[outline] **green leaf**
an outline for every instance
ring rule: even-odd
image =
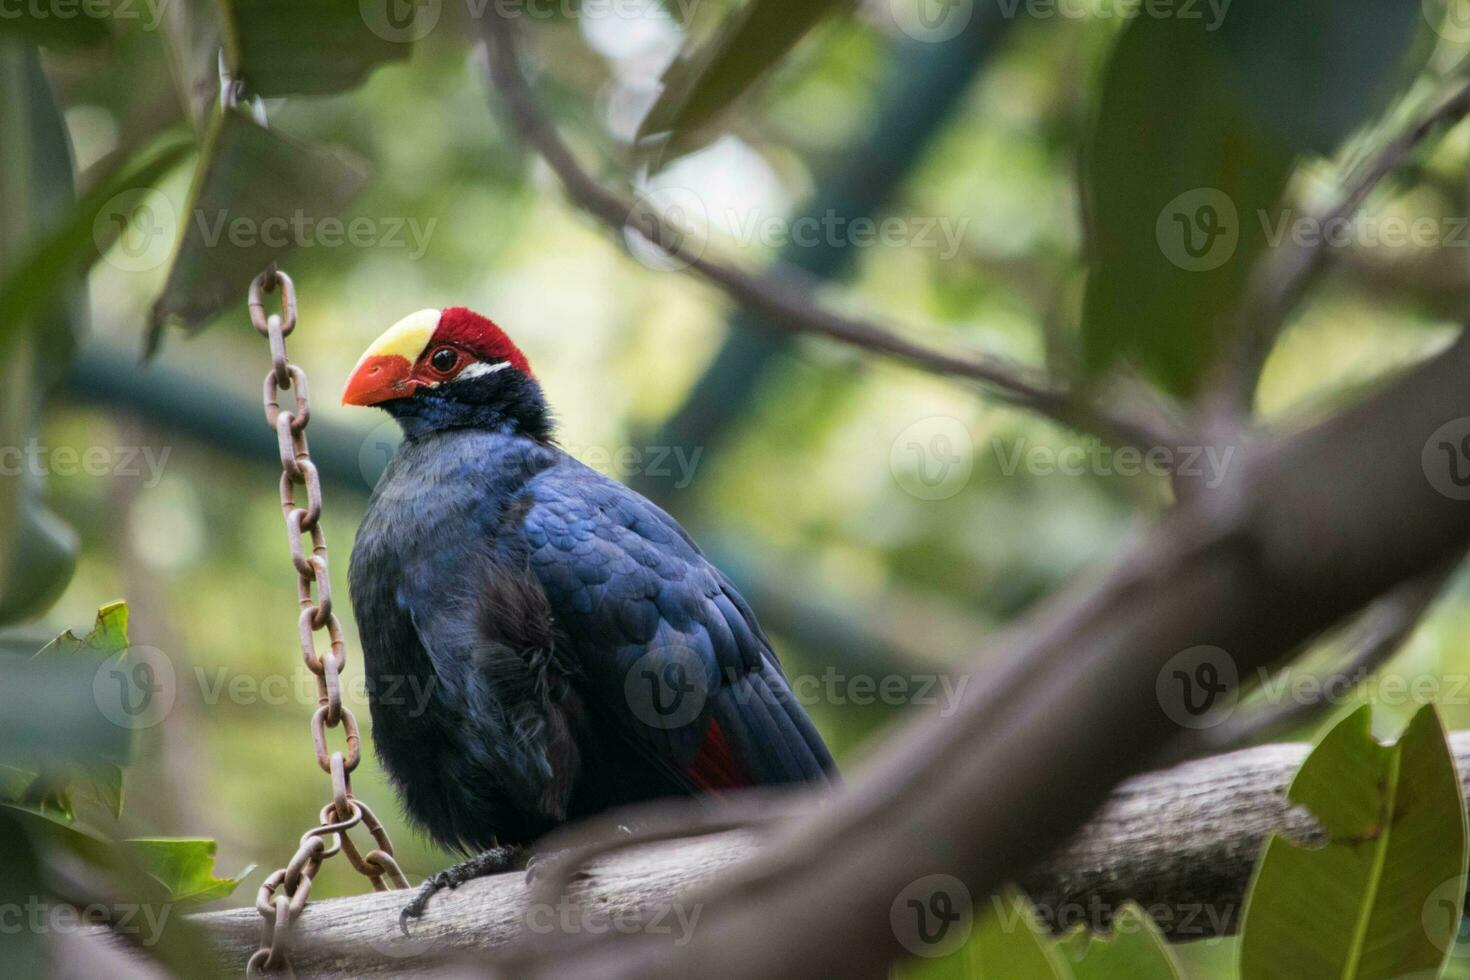
[[[326,219],[334,220],[367,181],[366,165],[343,151],[296,142],[262,126],[240,111],[216,111],[205,141],[187,206],[181,209],[182,221],[165,290],[153,308],[153,324],[148,343],[150,351],[157,347],[165,323],[176,318],[188,327],[198,327],[227,306],[242,307],[247,286],[270,262],[285,255]]]
[[[343,91],[357,86],[375,66],[387,61],[408,58],[413,41],[435,27],[442,7],[437,3],[406,3],[401,0],[220,0],[226,51],[236,77],[245,81],[249,94],[270,97],[297,94],[323,94]]]
[[[73,529],[45,507],[34,489],[27,489],[20,507],[19,524],[15,529],[8,561],[7,586],[0,596],[0,624],[38,616],[51,607],[64,591],[74,572],[80,542]],[[24,357],[19,363],[22,368],[29,366]]]
[[[122,742],[108,750],[105,744],[88,742],[88,749],[56,753],[53,746],[67,744],[56,729],[67,723],[68,714],[43,712],[25,722],[27,730],[13,736],[14,745],[31,744],[30,752],[0,763],[0,799],[16,800],[69,821],[76,817],[70,789],[77,784],[115,817],[120,816],[123,802],[123,767],[127,752],[127,730],[110,725],[102,730],[104,743]],[[71,710],[71,716],[81,713],[88,729],[105,720],[98,708],[95,673],[105,658],[123,655],[127,648],[128,608],[120,600],[100,607],[92,630],[81,639],[69,629],[38,651],[29,662],[33,672],[58,668],[70,671],[63,676],[39,679],[47,689],[63,685],[70,690],[61,692],[84,705]],[[27,718],[26,704],[7,705],[19,718]],[[18,700],[27,696],[18,687],[14,692]],[[18,664],[10,661],[3,667],[16,670]],[[33,762],[28,766],[19,761],[27,757]],[[89,659],[67,662],[83,656]]]
[[[249,865],[232,878],[218,878],[214,872],[217,843],[213,839],[136,838],[124,842],[132,856],[141,864],[145,871],[167,889],[170,901],[205,902],[228,896],[255,867]]]
[[[1238,0],[1218,22],[1233,85],[1271,132],[1298,149],[1325,155],[1334,153],[1342,139],[1386,106],[1391,97],[1415,75],[1432,49],[1426,14],[1419,4],[1395,0],[1296,0],[1287,4],[1265,0]]]
[[[728,16],[710,40],[693,53],[687,52],[668,67],[662,78],[662,92],[641,123],[638,140],[665,135],[661,164],[692,148],[694,134],[712,122],[829,13],[854,6],[851,0],[747,0],[743,7]]]
[[[1268,242],[1258,213],[1269,213],[1281,195],[1295,158],[1290,147],[1267,131],[1243,106],[1222,63],[1223,43],[1199,21],[1139,16],[1124,29],[1106,70],[1099,113],[1086,147],[1084,181],[1090,273],[1085,296],[1082,334],[1084,361],[1094,374],[1127,357],[1175,394],[1192,395],[1235,331],[1232,320],[1253,262]]]
[[[45,302],[16,310],[5,302],[15,292],[16,274],[26,274],[26,258],[72,208],[72,162],[63,117],[43,72],[37,50],[5,37],[0,40],[0,185],[0,346],[0,445],[22,446],[34,427],[37,406],[47,384],[64,367],[74,343],[75,322],[80,320],[80,281],[75,276],[59,278]],[[0,623],[32,617],[44,611],[70,578],[75,558],[76,538],[39,503],[40,477],[15,470],[0,477]],[[48,357],[39,359],[37,338],[43,338]],[[68,286],[71,303],[57,303]]]
[[[28,836],[23,832],[19,821],[0,803],[0,891],[0,907],[23,909],[45,891],[40,859]],[[38,977],[52,975],[47,967],[43,933],[39,929],[0,929],[0,963],[4,963],[7,976]]]
[[[68,215],[28,249],[12,271],[0,279],[0,348],[4,347],[29,319],[52,305],[78,273],[87,271],[116,239],[120,227],[108,214],[131,196],[150,187],[167,175],[193,147],[186,130],[176,129],[163,134],[108,175],[74,206]]]
[[[224,885],[207,883],[213,871],[198,872],[192,868],[199,860],[192,855],[201,849],[188,841],[182,861],[164,856],[159,878],[144,862],[158,853],[155,848],[120,845],[92,828],[58,819],[54,814],[0,803],[0,856],[0,868],[10,869],[4,849],[7,842],[29,848],[31,853],[42,855],[58,852],[69,853],[100,872],[111,893],[124,896],[139,911],[128,934],[138,941],[138,949],[163,965],[168,976],[223,976],[214,952],[199,929],[184,916],[171,916],[168,906],[189,897],[172,892],[166,881],[178,883],[193,881],[199,886],[188,890],[198,895],[206,891],[223,891]],[[11,968],[15,964],[3,956],[5,931],[0,929],[0,962]],[[29,889],[29,895],[46,895],[43,887]],[[0,894],[5,891],[7,876],[0,873]],[[241,878],[252,869],[241,871]]]
[[[1433,705],[1418,710],[1397,744],[1383,745],[1372,738],[1370,706],[1364,706],[1337,725],[1308,757],[1288,790],[1289,802],[1309,808],[1328,837],[1325,846],[1302,849],[1279,835],[1271,837],[1249,893],[1243,927],[1241,966],[1242,980],[1355,980],[1359,978],[1396,978],[1418,973],[1432,976],[1441,968],[1455,937],[1463,901],[1466,854],[1465,812],[1454,761]]]
[[[974,936],[968,947],[972,957],[972,976],[993,980],[1070,980],[1072,974],[1057,945],[1040,922],[1029,900],[1015,887],[1008,887],[990,900],[986,913],[979,918]]]
[[[125,601],[117,600],[100,607],[91,631],[84,637],[79,638],[72,630],[68,629],[36,653],[37,657],[52,655],[73,655],[83,652],[99,653],[105,655],[117,654],[127,649],[129,643],[127,635],[129,611]]]
[[[1179,965],[1160,931],[1150,917],[1135,903],[1130,902],[1123,905],[1114,917],[1110,933],[1104,936],[1089,932],[1083,927],[1077,927],[1060,942],[1070,958],[1071,971],[1077,980],[1114,980],[1121,977],[1130,980],[1181,980]]]
[[[1084,362],[1096,374],[1120,358],[1132,360],[1176,395],[1192,396],[1244,326],[1237,320],[1253,263],[1284,228],[1278,202],[1298,152],[1331,153],[1346,135],[1363,124],[1411,77],[1430,49],[1418,5],[1397,0],[1239,0],[1218,17],[1138,17],[1123,30],[1106,71],[1100,110],[1086,149],[1085,188],[1090,274],[1082,318]]]

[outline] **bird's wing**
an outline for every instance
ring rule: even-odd
[[[615,720],[639,749],[675,771],[686,787],[712,790],[762,784],[826,779],[834,771],[831,756],[786,682],[772,649],[746,603],[671,517],[635,492],[569,459],[530,479],[522,523],[531,570],[545,590],[558,629],[571,643],[588,706]]]

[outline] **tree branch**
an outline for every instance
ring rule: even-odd
[[[1458,555],[1426,574],[1405,582],[1370,605],[1349,628],[1346,643],[1348,653],[1343,663],[1313,685],[1313,697],[1286,700],[1278,706],[1235,717],[1221,725],[1201,730],[1197,736],[1178,740],[1180,759],[1221,753],[1266,741],[1291,731],[1333,706],[1332,693],[1351,689],[1393,657],[1416,630],[1464,558]]]
[[[890,924],[890,907],[915,880],[930,874],[955,875],[979,896],[1018,876],[1076,831],[1120,779],[1145,767],[1180,729],[1162,702],[1160,680],[1177,654],[1208,644],[1226,651],[1242,676],[1272,664],[1367,601],[1463,550],[1470,539],[1470,509],[1435,490],[1421,455],[1426,439],[1446,422],[1470,415],[1470,344],[1463,338],[1383,391],[1318,427],[1280,441],[1252,446],[1221,492],[1193,497],[1174,510],[1099,582],[1078,585],[1028,618],[976,661],[976,677],[951,715],[916,718],[877,749],[824,806],[774,831],[770,846],[690,896],[702,909],[701,928],[680,948],[646,935],[548,937],[541,951],[517,956],[509,968],[519,977],[732,977],[877,976],[902,949]]]
[[[1140,902],[1174,941],[1189,941],[1235,933],[1253,868],[1273,830],[1307,845],[1321,840],[1311,815],[1286,803],[1285,789],[1308,752],[1304,743],[1257,747],[1139,776],[1124,782],[1079,834],[1021,879],[1046,924],[1060,930],[1079,924],[1106,929],[1114,911],[1127,901]],[[522,874],[512,873],[478,880],[435,898],[427,915],[407,938],[397,928],[403,893],[382,893],[313,902],[298,921],[293,962],[298,975],[326,978],[401,974],[410,963],[416,969],[465,950],[502,950],[551,930],[599,928],[617,922],[667,928],[673,941],[700,928],[701,911],[688,902],[691,889],[761,851],[758,834],[740,831],[624,850],[594,861],[563,902],[538,905]],[[191,916],[211,937],[225,963],[243,963],[258,941],[259,918],[254,909],[238,909]],[[1456,732],[1450,739],[1461,773],[1470,773],[1470,732]]]
[[[1313,216],[1313,223],[1320,232],[1308,244],[1292,245],[1271,253],[1254,280],[1240,319],[1250,327],[1242,332],[1242,344],[1230,366],[1234,372],[1227,393],[1242,414],[1247,414],[1265,361],[1292,310],[1328,265],[1330,230],[1353,219],[1374,189],[1388,176],[1404,164],[1428,139],[1453,127],[1470,113],[1470,83],[1461,78],[1451,81],[1450,90],[1399,135],[1355,166],[1344,178],[1341,195],[1334,205]]]
[[[866,351],[896,357],[930,372],[978,381],[1002,399],[1072,427],[1100,435],[1113,442],[1145,449],[1176,444],[1181,439],[1172,420],[1141,401],[1117,412],[1088,401],[1048,380],[1044,375],[991,355],[946,351],[900,335],[879,322],[823,308],[811,299],[818,283],[795,268],[778,263],[759,275],[707,257],[703,249],[643,202],[630,201],[603,186],[582,167],[538,107],[522,73],[513,18],[500,15],[494,8],[480,18],[487,47],[490,84],[505,104],[517,132],[556,172],[572,202],[619,233],[631,228],[681,264],[723,290],[731,298],[765,319],[776,329],[825,337]]]

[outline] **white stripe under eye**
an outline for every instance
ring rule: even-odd
[[[509,361],[503,361],[493,364],[487,364],[483,362],[473,362],[456,375],[455,380],[461,380],[491,374],[512,366]]]

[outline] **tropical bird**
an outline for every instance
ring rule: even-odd
[[[428,879],[405,915],[419,915],[433,891],[512,866],[531,841],[566,821],[638,801],[781,783],[823,783],[836,778],[831,754],[787,683],[770,642],[745,600],[672,517],[635,491],[577,461],[556,444],[548,404],[524,354],[494,322],[464,308],[422,310],[402,318],[369,347],[346,382],[343,404],[381,407],[397,420],[404,435],[371,498],[350,559],[350,592],[363,646],[375,748],[411,820],[439,844],[475,857]]]

